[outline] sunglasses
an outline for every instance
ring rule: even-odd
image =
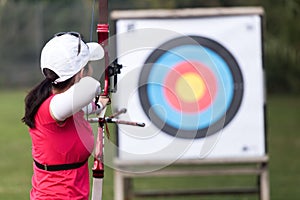
[[[77,56],[78,56],[81,50],[81,43],[82,37],[80,33],[76,32],[61,32],[57,33],[53,36],[56,37],[57,37],[67,34],[74,36],[78,38],[78,51]]]

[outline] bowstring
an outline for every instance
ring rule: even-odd
[[[94,24],[94,18],[95,8],[96,0],[93,0],[92,7],[91,17],[90,32],[90,41],[91,43],[93,39],[93,35],[94,29],[93,30]],[[87,121],[89,119],[88,106],[86,106],[86,117]]]
[[[94,16],[95,8],[96,0],[93,0],[92,9],[91,17],[90,32],[90,41],[91,43],[93,38],[93,34],[94,20]]]

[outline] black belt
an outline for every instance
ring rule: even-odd
[[[45,165],[41,164],[35,160],[34,161],[36,166],[40,169],[47,171],[56,171],[67,170],[79,168],[84,165],[87,161],[86,159],[84,162],[83,162],[67,164],[51,165]]]

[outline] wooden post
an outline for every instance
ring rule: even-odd
[[[268,167],[268,163],[263,163],[261,164],[262,172],[260,175],[260,200],[268,200],[270,199],[269,192],[269,176]]]
[[[125,196],[125,200],[129,200],[132,199],[133,195],[133,189],[132,178],[128,177],[127,177],[125,178],[124,179],[124,190],[125,190],[124,192]]]
[[[115,170],[114,173],[114,200],[124,200],[124,178],[121,171]]]

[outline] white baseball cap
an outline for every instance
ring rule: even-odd
[[[42,73],[44,68],[48,68],[54,72],[60,77],[53,82],[62,82],[72,77],[76,74],[90,61],[101,60],[104,56],[104,51],[101,45],[95,42],[84,43],[81,39],[80,34],[75,32],[68,32],[66,33],[62,33],[54,37],[49,41],[46,44],[42,49],[40,61]]]

